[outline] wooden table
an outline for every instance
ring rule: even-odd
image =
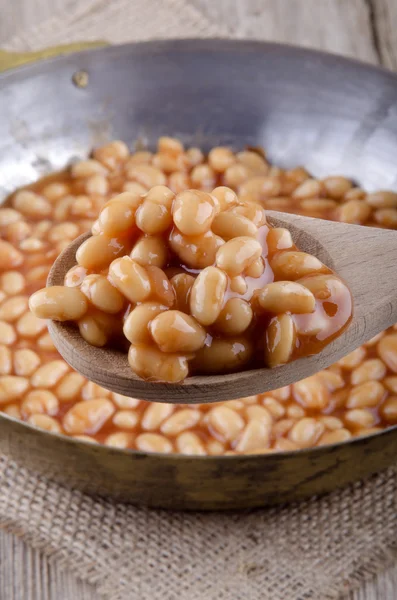
[[[223,23],[238,37],[259,38],[319,48],[351,56],[397,70],[397,0],[186,0],[213,21]],[[0,530],[0,600],[97,600],[96,590],[89,585],[76,581],[72,573],[63,571],[59,564],[51,564],[37,551],[30,549],[28,545],[12,535]],[[85,7],[97,15],[104,5],[103,0],[14,0],[0,0],[0,46],[22,31],[65,9],[83,14]],[[348,600],[392,600],[397,598],[397,564],[349,596]]]

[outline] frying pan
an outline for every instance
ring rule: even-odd
[[[301,164],[318,177],[336,173],[350,177],[367,189],[397,188],[397,77],[387,71],[331,55],[282,45],[241,41],[211,40],[182,40],[133,44],[83,52],[27,66],[0,75],[0,198],[45,174],[63,167],[74,158],[86,156],[92,147],[118,137],[130,144],[153,145],[160,135],[172,135],[204,149],[221,143],[239,149],[247,145],[264,146],[269,159],[286,168]],[[27,467],[65,485],[118,500],[176,509],[230,509],[280,503],[322,493],[369,475],[394,463],[397,452],[397,427],[340,444],[293,452],[263,455],[194,457],[126,451],[91,444],[39,430],[0,412],[0,451]]]

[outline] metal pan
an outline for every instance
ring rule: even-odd
[[[342,172],[368,189],[397,187],[397,77],[392,73],[331,55],[275,44],[218,40],[183,40],[134,44],[85,52],[13,70],[0,76],[0,197],[52,170],[60,169],[73,158],[85,156],[93,146],[115,137],[132,144],[138,140],[151,146],[160,135],[174,135],[186,142],[206,148],[218,143],[240,148],[246,145],[264,145],[270,159],[285,167],[303,164],[317,176]],[[202,457],[150,454],[95,446],[36,429],[0,413],[0,450],[22,464],[57,481],[90,493],[148,505],[182,509],[226,509],[273,504],[325,492],[393,464],[397,453],[397,428],[334,446],[284,453],[253,456]]]

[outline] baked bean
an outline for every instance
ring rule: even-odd
[[[252,420],[247,425],[240,436],[235,451],[244,453],[251,452],[259,449],[268,447],[270,443],[270,427],[260,421]]]
[[[12,367],[12,354],[10,349],[4,345],[0,345],[0,375],[7,375],[11,373]]]
[[[337,362],[338,365],[344,369],[348,370],[352,370],[358,366],[364,359],[366,355],[366,351],[364,347],[360,347],[355,350],[344,357]]]
[[[386,377],[383,381],[383,382],[387,389],[397,395],[397,376],[389,376],[391,377]]]
[[[284,406],[274,398],[270,396],[265,396],[262,401],[264,406],[276,420],[282,418],[285,414],[286,410]]]
[[[186,408],[187,409],[182,409],[170,416],[167,420],[163,421],[160,429],[163,434],[167,436],[175,436],[186,430],[196,426],[199,423],[201,416],[200,412],[197,410]]]
[[[288,439],[284,438],[279,438],[274,444],[274,450],[282,452],[294,451],[299,449],[299,446],[295,443]]]
[[[207,335],[205,329],[191,316],[176,310],[169,310],[164,312],[160,312],[151,322],[149,326],[152,337],[162,352],[176,352],[187,353],[194,352],[203,347]]]
[[[345,195],[352,187],[352,182],[344,177],[338,176],[331,176],[324,179],[322,183],[323,183],[327,197],[332,198],[336,200],[341,200]]]
[[[130,194],[124,193],[108,203],[102,210],[97,221],[97,225],[98,233],[101,232],[110,237],[117,236],[133,229],[135,225],[135,213],[141,201],[135,194]]]
[[[286,250],[293,247],[294,243],[293,244],[292,238],[290,232],[282,227],[276,227],[269,230],[269,233],[267,235],[266,241],[269,252],[269,254],[275,254],[279,250]]]
[[[293,393],[295,399],[306,408],[314,410],[323,410],[328,406],[330,399],[328,390],[326,386],[322,384],[320,379],[315,375],[314,375],[295,383],[292,387]]]
[[[0,321],[0,339],[1,343],[8,346],[8,345],[12,345],[15,341],[16,340],[16,336],[15,331],[12,325],[4,321]]]
[[[190,167],[193,167],[204,162],[204,157],[203,153],[199,148],[193,147],[187,150],[185,154],[187,160]]]
[[[340,373],[337,373],[330,370],[324,370],[317,373],[317,377],[320,379],[321,383],[325,385],[329,392],[333,392],[338,389],[343,388],[345,384],[344,380]]]
[[[209,152],[208,157],[208,161],[211,168],[215,171],[219,173],[223,173],[229,167],[235,163],[236,159],[235,155],[229,148],[225,147],[215,147]]]
[[[312,198],[308,199],[300,200],[300,207],[304,210],[313,213],[317,212],[321,213],[325,211],[329,211],[337,207],[337,202],[333,200],[321,198]]]
[[[84,385],[85,381],[84,377],[78,373],[72,372],[65,375],[55,389],[56,395],[60,402],[69,402],[75,399],[80,394],[82,386]]]
[[[69,270],[66,274],[64,280],[64,285],[68,287],[79,287],[88,273],[87,269],[78,265],[76,265]]]
[[[373,407],[379,404],[385,394],[385,388],[379,381],[368,381],[352,388],[350,392],[345,406],[350,409],[359,409],[369,407]]]
[[[219,316],[223,306],[225,294],[228,282],[226,274],[220,269],[215,267],[207,267],[197,276],[191,290],[190,299],[190,307],[191,313],[197,320],[201,324],[205,326],[213,324]]]
[[[142,164],[150,164],[152,160],[153,156],[152,152],[145,150],[141,150],[143,151],[138,151],[128,157],[127,164],[127,165]]]
[[[47,415],[43,414],[38,414],[33,414],[27,419],[28,423],[46,431],[53,433],[62,433],[62,430],[58,422],[53,418]]]
[[[224,186],[219,186],[212,190],[211,195],[218,202],[220,211],[224,211],[230,208],[237,206],[240,202],[236,194],[233,190],[228,187]]]
[[[397,208],[397,193],[390,191],[382,191],[375,192],[367,195],[366,202],[372,207],[379,209],[384,209]]]
[[[238,335],[244,332],[250,326],[253,316],[253,312],[249,303],[239,298],[235,297],[228,300],[224,306],[215,322],[215,326],[217,330],[226,335]]]
[[[330,431],[326,431],[321,437],[317,443],[320,445],[325,445],[334,444],[349,440],[352,436],[349,430],[343,428]]]
[[[343,427],[343,422],[339,418],[332,416],[326,415],[319,417],[319,420],[323,423],[327,430],[333,431]]]
[[[369,218],[371,214],[371,207],[364,201],[354,199],[350,200],[341,206],[339,210],[339,221],[354,224],[364,224]]]
[[[306,414],[304,409],[300,406],[297,404],[292,404],[288,405],[285,412],[287,417],[289,418],[296,419],[296,420],[306,416]]]
[[[105,166],[98,161],[93,159],[88,159],[86,160],[82,160],[73,164],[70,171],[73,178],[86,178],[98,174],[102,175],[106,175],[108,171]]]
[[[199,269],[203,269],[214,264],[218,250],[224,243],[223,239],[209,231],[203,235],[195,236],[185,236],[175,228],[170,232],[169,242],[171,249],[180,259],[183,264],[189,267]]]
[[[175,406],[172,404],[152,402],[145,410],[141,422],[142,428],[147,431],[154,431],[159,428],[163,421],[169,417],[173,413]]]
[[[395,229],[397,228],[397,209],[388,209],[380,209],[375,211],[373,217],[376,223],[388,228]]]
[[[129,314],[124,323],[123,331],[126,338],[133,344],[138,345],[142,344],[150,345],[152,338],[149,329],[149,325],[154,318],[162,312],[167,310],[167,307],[161,304],[153,302],[145,302],[135,307]]]
[[[0,208],[0,228],[6,227],[19,221],[23,218],[20,212],[11,208]]]
[[[59,403],[57,397],[50,391],[43,389],[38,389],[30,392],[26,395],[22,402],[21,407],[22,416],[26,418],[34,414],[46,414],[52,416],[58,412],[59,408]]]
[[[227,242],[218,249],[216,256],[216,265],[225,271],[232,277],[239,275],[254,261],[262,255],[262,247],[259,241],[245,236],[240,237],[237,237]]]
[[[109,271],[109,278],[111,283],[130,301],[134,303],[145,301],[151,294],[151,285],[147,270],[128,256],[124,256],[117,259],[110,264]]]
[[[126,254],[131,250],[130,243],[127,239],[115,238],[110,238],[103,234],[88,238],[80,245],[76,253],[76,259],[78,264],[83,267],[90,270],[99,270],[109,266],[109,264],[120,256]]]
[[[145,233],[153,235],[164,232],[169,229],[172,223],[172,216],[170,208],[166,205],[162,203],[156,202],[147,197],[146,197],[143,203],[138,208],[135,217],[137,226]]]
[[[388,423],[393,424],[397,423],[397,396],[389,396],[384,403],[381,408],[381,413],[383,417]]]
[[[179,452],[186,455],[206,455],[206,452],[200,439],[197,435],[192,432],[184,432],[177,436],[176,443],[176,447]]]
[[[247,292],[248,286],[246,281],[244,277],[242,276],[236,276],[230,279],[230,290],[238,294],[243,295]]]
[[[215,208],[213,198],[208,194],[195,190],[188,190],[177,195],[173,204],[172,212],[174,222],[177,227],[184,235],[191,236],[200,235],[207,232],[210,228],[215,215]]]
[[[113,424],[122,429],[130,430],[134,429],[138,423],[139,419],[138,414],[131,410],[121,410],[116,412],[113,418]]]
[[[354,187],[348,191],[344,196],[343,198],[343,202],[345,202],[353,199],[357,200],[361,200],[366,199],[367,195],[363,189],[356,187]]]
[[[36,388],[40,387],[45,388],[50,388],[54,386],[67,372],[69,370],[69,366],[62,360],[53,360],[43,365],[38,369],[36,370],[31,379],[32,386]]]
[[[132,398],[124,396],[120,394],[112,393],[111,397],[112,397],[113,401],[119,409],[130,409],[135,408],[139,406],[141,401],[135,398]]]
[[[113,314],[120,312],[124,304],[124,297],[107,279],[107,278],[101,275],[96,275],[92,274],[85,277],[81,285],[81,291],[96,308],[106,313]]]
[[[245,423],[241,416],[235,411],[224,405],[213,408],[208,412],[208,420],[210,426],[216,435],[218,434],[224,441],[232,441],[236,439],[240,432],[244,429]]]
[[[124,161],[128,158],[129,154],[129,150],[127,145],[123,141],[115,140],[94,150],[93,154],[95,158],[102,163],[109,169],[113,170],[117,167],[119,163]]]
[[[295,347],[296,339],[296,333],[293,318],[288,314],[282,314],[272,318],[266,331],[265,340],[265,364],[271,367],[276,366],[280,364],[284,364],[289,361]]]
[[[88,343],[97,347],[103,347],[112,337],[118,330],[121,325],[112,315],[104,313],[100,311],[91,311],[77,321],[80,334]]]
[[[258,230],[254,223],[243,215],[233,212],[222,212],[215,216],[212,225],[212,231],[227,241],[232,239],[232,238],[244,236],[249,237],[256,237]]]
[[[43,196],[48,200],[53,203],[59,200],[70,193],[70,188],[67,184],[59,182],[54,182],[45,186],[42,191]]]
[[[315,308],[315,299],[312,293],[301,284],[289,281],[280,281],[268,284],[257,293],[256,298],[259,305],[263,310],[277,314],[287,312],[298,314],[309,313],[313,312]]]
[[[12,202],[15,209],[27,217],[40,218],[50,215],[52,210],[51,204],[43,197],[29,190],[21,190],[15,194]]]
[[[82,394],[81,395],[83,400],[87,400],[94,399],[98,397],[102,397],[105,398],[110,397],[111,394],[110,391],[90,381],[87,381],[82,390]]]
[[[18,404],[14,403],[11,403],[6,406],[2,409],[2,413],[3,412],[9,416],[16,419],[21,419],[22,417],[20,409]]]
[[[310,417],[306,417],[301,419],[293,425],[288,435],[290,440],[301,448],[306,448],[315,445],[324,432],[325,428],[322,422]]]
[[[226,449],[225,450],[225,445],[219,441],[215,439],[209,439],[209,440],[206,444],[206,449],[209,455],[215,455],[224,454]]]
[[[19,376],[24,376],[29,377],[37,370],[41,363],[41,360],[39,354],[32,350],[28,348],[15,350],[13,360],[13,366],[15,374]]]
[[[76,238],[79,234],[79,227],[75,223],[69,222],[64,222],[66,223],[58,224],[51,228],[48,234],[48,240],[52,243],[54,243],[65,240],[72,240]]]
[[[323,190],[324,186],[320,181],[313,179],[309,178],[300,184],[292,193],[292,197],[299,199],[308,198],[316,198],[320,196]]]
[[[228,168],[225,172],[223,177],[225,185],[231,187],[235,189],[248,179],[252,175],[252,171],[244,165],[236,163]]]
[[[263,423],[265,425],[269,428],[273,425],[273,416],[267,408],[257,405],[257,397],[254,397],[255,401],[253,405],[248,405],[245,410],[246,417],[248,422],[252,420]]]
[[[183,191],[189,188],[189,179],[187,173],[177,171],[170,174],[168,183],[169,187],[174,193],[178,193]]]
[[[285,251],[279,252],[270,258],[270,265],[274,273],[275,278],[279,280],[284,280],[295,281],[311,274],[329,273],[329,269],[314,256],[303,252],[293,251]]]
[[[264,157],[256,152],[246,150],[236,154],[236,158],[239,163],[245,166],[253,172],[266,174],[269,170],[269,166]]]
[[[165,354],[156,348],[142,345],[138,346],[131,345],[128,354],[128,361],[133,371],[140,377],[147,380],[162,380],[171,383],[176,383],[186,378],[188,374],[188,366],[186,357],[178,354]]]
[[[258,278],[262,276],[265,270],[266,266],[263,259],[260,256],[259,258],[252,262],[249,266],[245,271],[245,275],[248,277]]]
[[[237,338],[221,339],[214,338],[198,351],[193,362],[196,368],[203,373],[216,373],[240,370],[243,367],[249,362],[252,357],[254,349],[251,341],[242,337],[235,337]]]
[[[63,418],[62,424],[66,432],[73,435],[80,434],[89,434],[93,435],[99,431],[114,413],[115,409],[111,401],[106,398],[98,398],[79,402],[70,408]]]
[[[195,281],[194,277],[186,273],[180,273],[171,277],[170,281],[175,293],[175,308],[180,311],[189,314],[190,312],[190,299],[191,289]]]
[[[28,298],[25,296],[15,296],[5,300],[0,306],[0,320],[8,322],[13,322],[19,318],[28,308]]]
[[[160,186],[166,184],[166,178],[164,174],[161,170],[150,165],[144,164],[127,164],[125,169],[127,178],[133,181],[138,183],[143,186],[147,189],[149,189],[155,186]]]
[[[163,270],[155,266],[151,265],[146,267],[147,275],[148,273],[151,289],[151,296],[158,301],[168,307],[172,307],[175,302],[175,293],[171,284],[168,278]]]
[[[26,378],[17,376],[5,375],[0,377],[0,404],[8,403],[20,398],[23,393],[27,390],[29,386],[29,382]]]
[[[350,428],[354,429],[367,428],[372,427],[375,423],[375,418],[373,414],[369,409],[363,408],[354,408],[354,409],[346,411],[344,418],[345,422]]]
[[[23,314],[19,319],[16,324],[16,329],[20,336],[24,338],[35,338],[42,332],[46,329],[46,324],[43,320],[36,317],[33,313],[28,311]]]
[[[136,243],[131,251],[130,256],[134,261],[143,266],[151,265],[162,268],[166,265],[168,256],[168,250],[162,237],[158,236],[146,236],[140,238]]]
[[[386,364],[389,369],[395,373],[397,373],[397,334],[393,334],[391,335],[387,335],[380,340],[377,346],[377,350],[380,357],[382,361]]]
[[[32,232],[32,228],[24,221],[17,221],[17,222],[9,224],[6,229],[6,234],[5,236],[10,243],[15,245],[22,240],[30,236]]]
[[[49,334],[50,333],[46,333],[40,337],[37,341],[37,344],[41,351],[55,351],[56,349]]]
[[[86,312],[88,308],[87,300],[84,294],[78,289],[73,287],[57,286],[53,286],[38,291],[30,297],[29,302],[30,310],[38,317],[42,319],[49,319],[61,321],[74,320],[81,318]]]
[[[214,187],[216,180],[216,175],[213,169],[209,165],[201,164],[193,168],[190,175],[191,181],[194,187],[199,189],[206,190],[210,190]]]
[[[379,359],[370,359],[365,361],[358,367],[352,371],[351,376],[351,384],[356,385],[361,384],[373,380],[379,380],[384,378],[386,374],[386,367],[384,363]]]
[[[133,441],[134,441],[134,437],[132,434],[124,432],[117,432],[119,433],[114,433],[107,436],[104,441],[104,445],[112,447],[122,449],[126,449],[132,447]]]
[[[0,288],[7,295],[13,296],[19,294],[24,290],[25,286],[25,279],[23,275],[17,271],[6,271],[0,275]]]
[[[109,184],[107,179],[104,175],[100,174],[96,174],[87,178],[85,182],[84,190],[86,194],[93,195],[104,196],[108,193],[109,189]]]
[[[170,441],[165,437],[161,435],[153,433],[144,433],[137,436],[135,443],[138,450],[145,452],[171,453],[173,449]]]
[[[22,253],[20,252],[9,243],[5,241],[0,239],[0,270],[9,270],[14,268],[22,264],[24,259]]]

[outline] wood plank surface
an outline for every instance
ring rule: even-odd
[[[213,22],[223,23],[237,37],[259,38],[302,45],[347,55],[397,70],[397,0],[186,0]],[[41,554],[16,537],[0,529],[0,600],[97,600],[98,596],[93,586],[77,581],[72,573],[66,572],[57,563],[51,564]],[[34,26],[66,9],[73,15],[74,11],[87,5],[97,16],[105,4],[103,0],[0,0],[0,46],[22,31]],[[348,596],[345,600],[393,600],[397,598],[397,564]]]

